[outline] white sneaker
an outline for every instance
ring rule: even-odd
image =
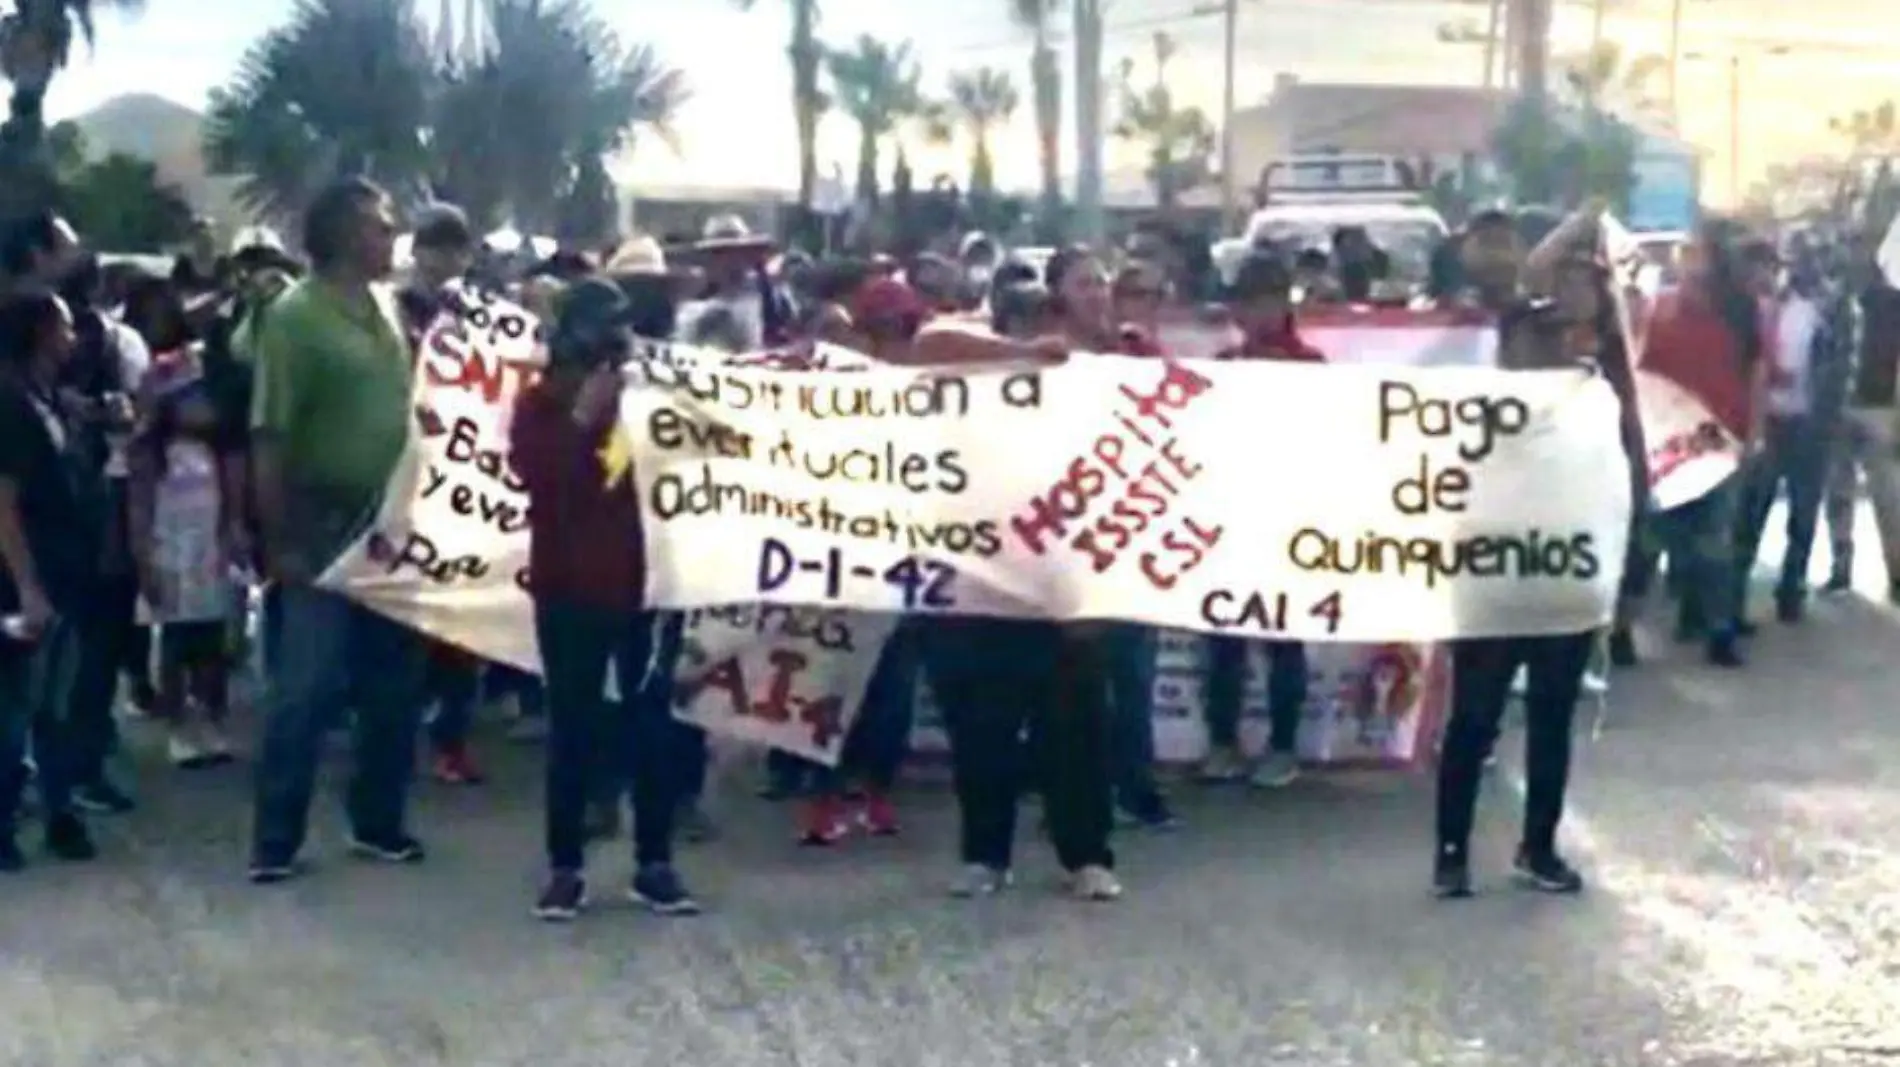
[[[206,723],[200,728],[199,741],[205,753],[212,761],[222,763],[231,761],[234,757],[234,750],[229,736],[220,724]]]
[[[951,884],[949,890],[952,896],[960,898],[972,898],[996,895],[1012,883],[1012,874],[1006,869],[1001,870],[978,864],[969,864]]]
[[[1104,902],[1119,899],[1123,892],[1123,887],[1112,871],[1105,867],[1091,865],[1069,873],[1067,887],[1070,894],[1079,901]]]
[[[1211,750],[1201,764],[1198,773],[1199,780],[1209,783],[1221,783],[1238,781],[1246,777],[1247,769],[1244,757],[1236,750],[1229,748],[1216,748]]]
[[[197,732],[191,725],[171,727],[167,741],[167,755],[174,767],[181,769],[193,769],[205,766],[210,760],[210,755],[199,739]]]
[[[1270,752],[1262,759],[1249,779],[1249,783],[1252,787],[1271,789],[1287,787],[1298,780],[1301,772],[1297,757],[1290,753]]]

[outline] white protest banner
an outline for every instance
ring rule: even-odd
[[[766,604],[690,610],[685,615],[682,648],[674,683],[677,717],[721,735],[773,748],[835,767],[881,651],[896,625],[897,616]]]
[[[1739,468],[1743,450],[1739,441],[1710,414],[1702,402],[1667,378],[1637,369],[1637,395],[1647,450],[1651,503],[1656,510],[1667,511],[1695,501],[1734,475]]]
[[[654,602],[680,608],[751,600],[878,610],[1058,618],[1118,618],[1182,628],[1307,640],[1381,642],[1585,630],[1608,620],[1624,550],[1630,506],[1613,392],[1587,373],[1233,363],[1082,356],[1059,368],[963,374],[882,369],[839,375],[677,367],[650,361],[633,370],[645,383],[622,394],[645,516]]]
[[[422,340],[413,405],[415,427],[409,450],[370,529],[326,570],[322,583],[399,622],[491,661],[541,673],[528,582],[528,496],[508,462],[508,420],[516,396],[537,377],[544,362],[535,316],[516,305],[470,294],[461,309],[442,316]],[[889,619],[801,609],[770,608],[746,617],[710,611],[691,619],[674,687],[677,716],[719,733],[774,746],[833,765],[891,624]],[[719,356],[682,354],[681,358],[717,361]]]

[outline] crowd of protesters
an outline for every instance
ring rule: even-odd
[[[0,250],[0,618],[0,871],[26,864],[17,833],[31,792],[47,853],[68,861],[95,855],[87,817],[126,814],[136,805],[109,774],[126,713],[162,722],[168,759],[183,769],[217,768],[248,752],[255,783],[249,878],[264,885],[300,875],[325,736],[347,727],[355,750],[346,803],[352,853],[398,865],[425,859],[405,803],[418,758],[443,783],[481,781],[469,735],[484,697],[512,696],[518,739],[546,738],[546,877],[534,914],[564,921],[584,908],[586,842],[614,833],[631,796],[635,899],[667,915],[699,908],[673,862],[675,841],[702,838],[707,739],[669,714],[681,621],[647,610],[638,498],[600,468],[621,377],[637,336],[803,360],[821,339],[894,365],[1059,362],[1078,352],[1166,355],[1160,319],[1201,285],[1163,250],[1060,248],[1039,270],[979,233],[936,255],[813,260],[720,218],[688,249],[635,235],[609,250],[563,250],[533,263],[491,254],[458,210],[440,204],[405,222],[381,189],[356,180],[324,190],[307,211],[298,260],[269,244],[183,255],[169,278],[107,272],[63,218],[44,214],[9,227]],[[1772,504],[1785,495],[1789,537],[1773,606],[1784,624],[1803,619],[1811,547],[1823,513],[1832,529],[1833,590],[1848,587],[1856,474],[1865,473],[1892,577],[1900,578],[1900,486],[1893,468],[1893,296],[1864,254],[1817,241],[1773,240],[1715,220],[1682,253],[1679,285],[1649,301],[1602,252],[1597,210],[1478,214],[1440,249],[1419,291],[1378,292],[1386,261],[1361,230],[1343,229],[1328,248],[1253,247],[1223,285],[1220,314],[1236,340],[1218,359],[1325,362],[1297,327],[1307,308],[1387,301],[1481,311],[1497,327],[1501,368],[1594,367],[1620,396],[1633,493],[1647,499],[1646,450],[1635,398],[1637,365],[1688,390],[1747,451],[1739,473],[1693,503],[1664,512],[1640,507],[1609,659],[1625,668],[1638,662],[1630,624],[1664,554],[1680,640],[1703,642],[1710,663],[1740,667],[1751,633],[1747,581]],[[813,847],[901,831],[891,791],[905,760],[917,677],[925,677],[945,715],[960,819],[958,895],[989,895],[1011,884],[1019,797],[1033,785],[1069,893],[1093,901],[1121,894],[1110,840],[1115,826],[1165,829],[1177,823],[1155,771],[1150,694],[1155,633],[1140,624],[905,618],[884,651],[837,770],[772,753],[764,792],[797,802],[797,839]],[[438,646],[314,581],[373,512],[407,443],[415,348],[455,285],[505,289],[546,321],[547,370],[518,398],[510,456],[530,499],[532,594],[544,675],[532,678]],[[1453,695],[1439,762],[1435,892],[1470,895],[1472,810],[1516,679],[1523,678],[1528,789],[1516,874],[1547,892],[1576,892],[1584,881],[1558,851],[1574,710],[1601,633],[1453,641]],[[1209,639],[1204,779],[1276,788],[1294,782],[1308,667],[1298,642],[1269,642],[1267,749],[1243,754],[1238,727],[1247,642]],[[255,702],[251,739],[236,744],[226,721],[237,693]],[[626,687],[618,704],[601,699],[609,664]],[[407,231],[413,262],[396,274],[395,248]]]

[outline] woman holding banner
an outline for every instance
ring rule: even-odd
[[[1571,759],[1572,720],[1597,635],[1593,630],[1570,634],[1460,640],[1452,643],[1453,693],[1439,769],[1434,893],[1445,898],[1471,896],[1469,843],[1483,767],[1495,744],[1514,678],[1521,669],[1527,675],[1524,702],[1526,733],[1524,827],[1514,866],[1519,878],[1532,887],[1555,894],[1580,892],[1584,880],[1558,853],[1554,842],[1563,807]],[[1610,273],[1601,258],[1592,213],[1584,213],[1562,227],[1528,260],[1527,282],[1554,293],[1555,301],[1519,301],[1500,323],[1500,365],[1507,369],[1593,368],[1602,373],[1620,400],[1623,440],[1635,502],[1646,485],[1646,459],[1637,412],[1633,370],[1609,289]]]
[[[1684,254],[1682,287],[1659,298],[1646,330],[1641,366],[1673,382],[1698,399],[1715,419],[1752,453],[1760,438],[1767,365],[1762,310],[1738,247],[1742,231],[1734,224],[1718,219],[1705,224]],[[1656,530],[1670,555],[1671,569],[1685,575],[1676,631],[1681,640],[1705,639],[1709,663],[1734,668],[1745,663],[1739,644],[1742,623],[1741,584],[1736,579],[1736,546],[1746,471],[1736,473],[1702,497],[1655,516]]]

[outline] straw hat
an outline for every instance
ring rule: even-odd
[[[653,276],[671,276],[663,247],[655,238],[646,234],[635,234],[620,244],[609,258],[603,269],[605,273],[612,275]]]

